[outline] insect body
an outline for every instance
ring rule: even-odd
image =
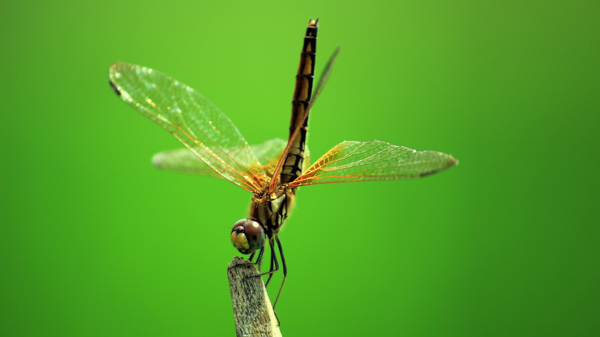
[[[456,165],[458,161],[450,155],[434,151],[419,151],[377,140],[365,142],[347,141],[338,144],[310,166],[306,140],[309,112],[330,76],[333,64],[339,52],[339,47],[328,62],[313,93],[313,83],[318,25],[316,20],[310,20],[305,35],[293,98],[288,140],[273,139],[259,145],[250,146],[228,117],[209,101],[189,87],[167,75],[146,67],[118,62],[112,65],[109,70],[110,85],[121,98],[135,109],[165,129],[181,142],[186,148],[159,153],[152,158],[155,165],[164,169],[219,177],[231,182],[253,194],[248,216],[236,222],[231,233],[231,239],[235,247],[243,254],[251,254],[250,261],[258,251],[255,263],[260,264],[267,243],[271,249],[270,277],[280,267],[273,247],[277,244],[282,262],[285,283],[287,269],[278,233],[289,214],[299,187],[327,183],[355,182],[374,180],[397,180],[418,178],[432,174]]]

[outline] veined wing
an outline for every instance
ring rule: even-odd
[[[152,163],[157,167],[161,169],[201,175],[221,177],[209,166],[192,152],[185,148],[181,148],[172,150],[161,152],[153,156]],[[251,150],[255,155],[258,161],[265,164],[260,170],[263,171],[265,166],[267,166],[274,161],[276,162],[285,148],[287,142],[281,139],[276,138],[257,145],[250,145]]]
[[[307,109],[309,112],[312,107],[321,93],[324,87],[327,83],[331,75],[333,66],[337,58],[337,57],[341,50],[341,46],[338,46],[328,61],[322,73],[316,88],[314,91],[312,100],[311,100],[308,108]]]
[[[260,163],[241,134],[227,116],[220,111],[216,106],[191,88],[165,74],[149,68],[125,63],[118,62],[111,65],[109,72],[110,84],[118,95],[127,103],[144,115],[168,131],[191,151],[195,155],[222,177],[247,190],[253,192],[261,188],[261,182],[265,180]]]
[[[367,142],[347,141],[340,143],[313,164],[310,168],[289,185],[293,187],[327,183],[354,182],[376,180],[394,180],[411,179],[426,176],[457,165],[458,161],[450,155],[434,151],[418,151],[402,146],[393,145],[383,141],[374,140]]]
[[[161,152],[153,156],[152,162],[157,168],[185,173],[216,177],[220,178],[222,177],[193,153],[186,148],[182,148]],[[259,162],[263,164],[262,169],[269,178],[274,169],[286,146],[287,142],[284,140],[276,138],[257,145],[250,145],[251,149],[256,156]],[[305,157],[303,171],[307,170],[310,164],[308,147],[305,148]]]

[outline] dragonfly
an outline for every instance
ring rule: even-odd
[[[318,20],[310,19],[306,30],[298,69],[295,80],[288,140],[272,139],[257,145],[249,145],[232,121],[212,103],[193,89],[161,72],[142,66],[119,62],[112,64],[109,70],[109,83],[116,94],[137,111],[165,129],[186,147],[156,154],[153,158],[154,165],[162,169],[222,178],[253,194],[247,216],[235,222],[230,235],[233,245],[241,254],[250,255],[249,261],[259,268],[267,245],[271,248],[270,270],[260,275],[269,275],[266,286],[279,267],[275,245],[277,245],[283,271],[283,280],[273,307],[276,305],[287,277],[287,268],[279,233],[293,206],[298,188],[306,186],[333,183],[400,180],[424,177],[455,166],[459,162],[452,156],[438,151],[420,151],[378,140],[365,141],[345,141],[335,146],[311,165],[309,151],[306,145],[309,113],[331,75],[333,65],[340,51],[339,46],[329,60],[313,93],[313,84],[317,42]]]

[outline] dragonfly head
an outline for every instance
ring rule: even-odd
[[[257,250],[259,250],[264,246],[265,240],[265,233],[263,227],[256,221],[248,219],[241,219],[236,222],[232,229],[231,238],[233,244],[241,254],[250,254]]]

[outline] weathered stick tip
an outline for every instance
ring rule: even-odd
[[[236,256],[228,266],[227,270],[234,313],[237,336],[281,336],[277,321],[263,281],[253,263],[245,259]]]

